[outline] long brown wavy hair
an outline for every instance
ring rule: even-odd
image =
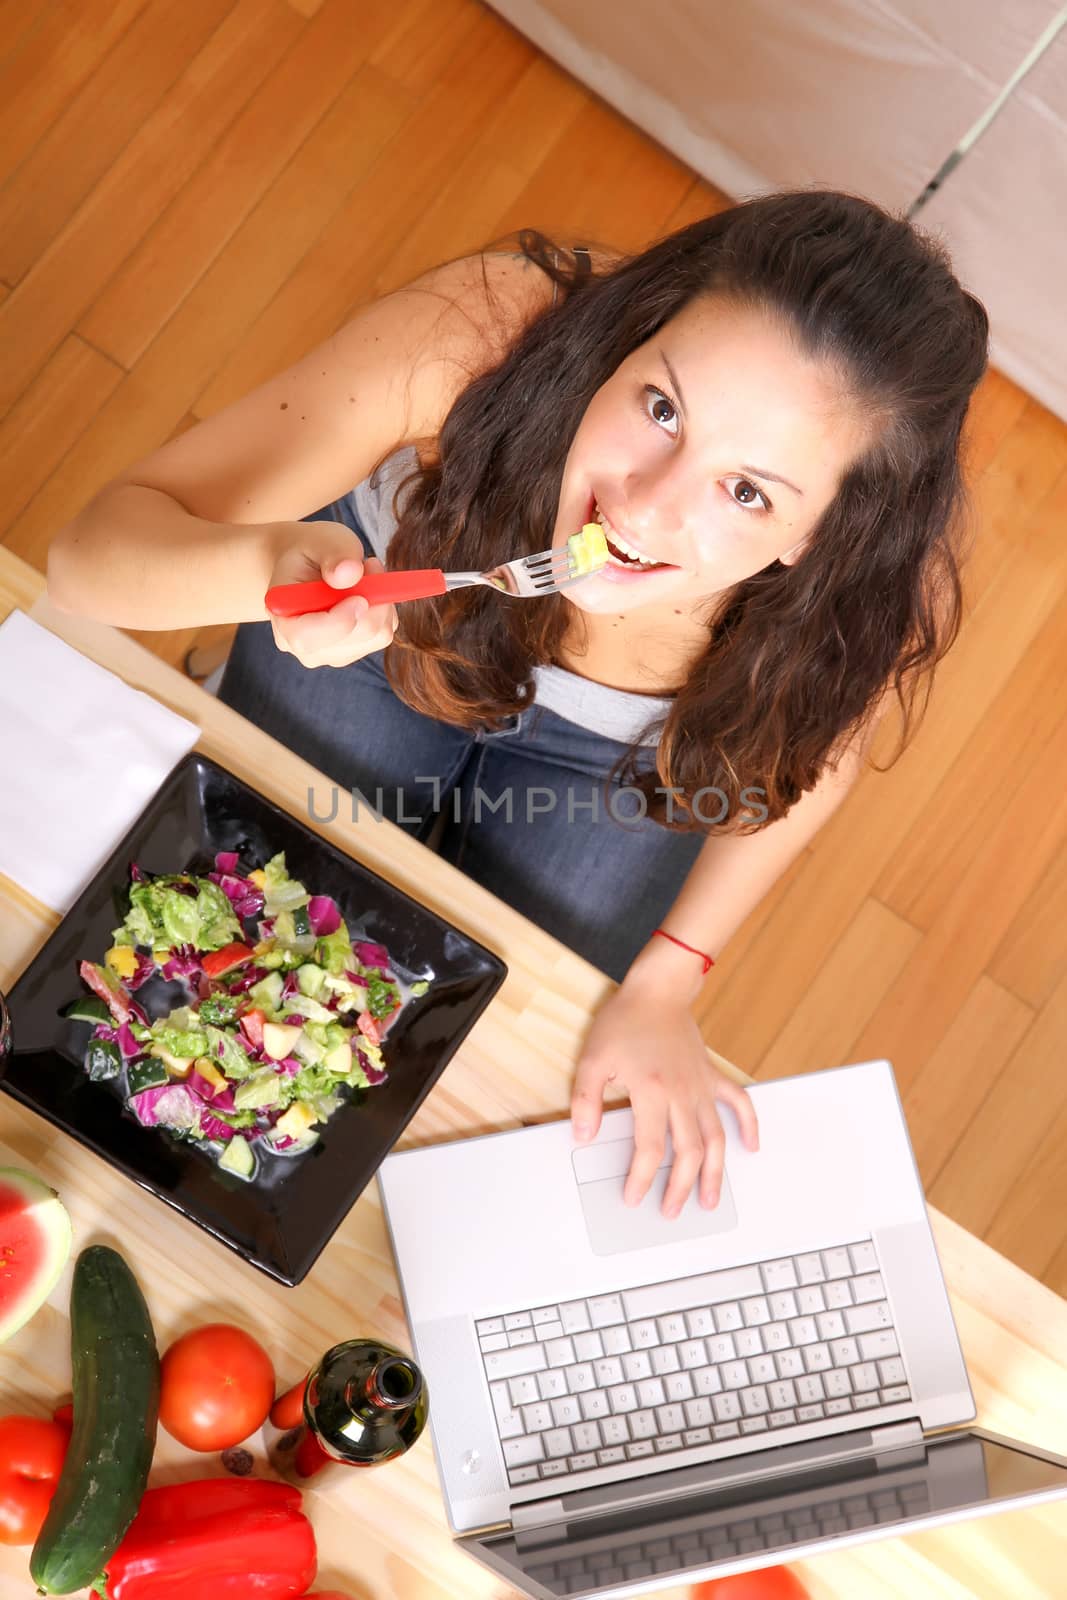
[[[730,801],[717,831],[753,827],[741,790],[763,788],[768,823],[785,815],[868,722],[889,686],[904,713],[898,756],[920,719],[933,669],[957,635],[962,611],[959,559],[964,497],[959,444],[969,400],[987,365],[988,321],[983,306],[956,280],[943,247],[907,222],[860,198],[829,191],[799,191],[758,198],[689,225],[601,275],[579,275],[570,256],[537,232],[520,235],[521,251],[560,286],[557,302],[532,321],[496,368],[474,378],[453,403],[429,459],[398,492],[399,526],[388,551],[390,567],[486,568],[512,555],[543,550],[552,540],[565,457],[587,405],[624,359],[699,295],[717,294],[784,319],[805,355],[842,373],[851,401],[879,424],[867,453],[851,468],[796,564],[774,563],[736,585],[709,607],[707,645],[661,725],[655,770],[647,746],[634,746],[619,773],[646,795],[649,814],[667,826],[713,831],[692,811],[692,797],[703,788],[719,789]],[[462,727],[492,728],[533,701],[533,668],[556,660],[571,618],[561,596],[529,604],[476,588],[405,606],[384,664],[395,690],[413,708]],[[669,814],[664,787],[676,791]]]

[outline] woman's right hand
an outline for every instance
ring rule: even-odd
[[[389,645],[397,625],[396,607],[389,605],[371,606],[362,595],[341,599],[330,610],[271,620],[277,649],[294,655],[305,667],[343,667]],[[382,565],[375,557],[364,557],[358,539],[346,525],[333,522],[299,523],[300,539],[281,554],[270,577],[270,586],[322,580],[341,591],[358,583],[365,572],[382,572]]]

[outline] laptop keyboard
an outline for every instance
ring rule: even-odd
[[[910,1393],[873,1241],[865,1241],[559,1304],[543,1305],[475,1322],[510,1484],[515,1487],[751,1435],[766,1433],[907,1401]]]

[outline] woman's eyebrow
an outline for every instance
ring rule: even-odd
[[[758,469],[749,465],[741,464],[741,470],[750,474],[755,477],[782,484],[792,490],[799,496],[803,497],[803,491],[787,479],[762,469]]]
[[[755,477],[786,486],[802,498],[804,492],[790,481],[774,473],[741,463],[741,470]],[[683,393],[676,373],[665,351],[661,347],[659,352],[677,398],[683,415],[688,416]]]

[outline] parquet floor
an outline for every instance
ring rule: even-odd
[[[571,79],[475,0],[0,0],[0,539],[39,566],[52,534],[116,470],[297,357],[372,296],[523,223],[630,248],[725,202],[707,184]],[[964,633],[942,672],[923,731],[888,773],[868,772],[844,807],[730,944],[707,986],[702,1014],[708,1041],[761,1078],[886,1054],[895,1065],[927,1191],[936,1204],[1064,1294],[1067,1279],[1067,427],[995,372],[976,402],[970,452],[976,532]],[[145,636],[161,656],[180,662],[191,635]]]

